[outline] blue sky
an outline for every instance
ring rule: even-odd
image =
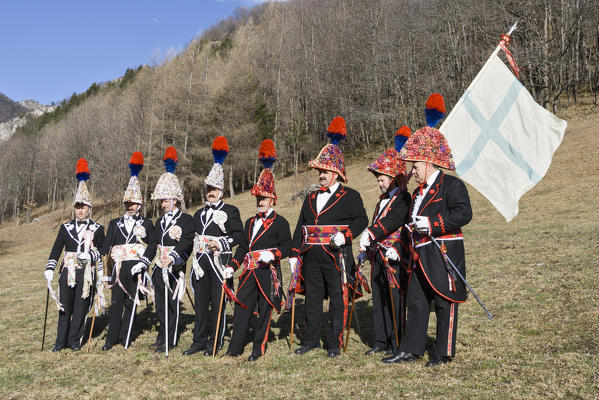
[[[0,92],[16,101],[33,99],[43,104],[58,102],[76,92],[83,92],[94,82],[108,81],[123,75],[127,68],[149,63],[158,56],[167,54],[170,48],[180,51],[198,34],[219,20],[228,16],[239,6],[250,7],[265,0],[123,0],[119,1],[109,0],[95,1],[87,0],[67,1],[21,0],[17,1],[3,1],[0,8]]]

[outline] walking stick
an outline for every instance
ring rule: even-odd
[[[294,333],[294,327],[295,307],[295,295],[292,300],[292,305],[291,312],[292,310],[291,321],[290,340],[289,347],[291,351],[292,348]]]
[[[196,310],[196,309],[192,299],[190,295],[187,287],[185,288],[186,292],[186,293],[191,304],[195,314]]]
[[[224,298],[224,289],[225,288],[221,287],[221,292],[217,322],[216,329],[214,337],[213,354],[212,353],[213,359],[215,356],[217,347],[218,339],[218,335],[220,327],[220,319],[222,311],[222,306]],[[224,280],[223,281],[223,285],[225,285],[226,284]]]
[[[389,293],[391,303],[392,315],[392,319],[395,337],[396,345],[398,349],[399,347],[398,329],[397,327],[396,314],[394,300],[393,292],[392,288],[393,288],[392,282],[388,279],[388,283]],[[390,268],[388,258],[384,256],[382,258],[386,268]],[[393,272],[389,271],[387,272],[390,274]]]
[[[48,309],[49,297],[50,293],[50,289],[48,287],[47,289],[47,294],[46,301],[45,312],[43,328],[43,333],[41,351],[45,350],[44,349],[45,338],[47,319]]]
[[[95,322],[96,312],[96,311],[98,307],[98,300],[99,296],[96,296],[95,303],[95,305],[93,313],[91,326],[89,335],[88,340],[86,353],[89,353],[90,349],[92,335]]]
[[[344,346],[344,353],[346,353],[349,341],[351,326],[355,302],[355,298],[356,296],[358,279],[357,274],[358,269],[356,269],[356,275],[354,283],[354,290],[352,296],[352,302],[348,324],[346,336],[346,340]]]
[[[131,333],[133,320],[135,316],[137,302],[139,301],[139,290],[141,282],[141,275],[138,275],[138,281],[136,289],[136,293],[134,299],[134,301],[131,314],[130,313],[130,318],[128,330],[126,338],[125,346],[125,350],[127,349],[129,345],[130,333]]]
[[[165,356],[168,357],[169,346],[168,333],[169,328],[168,319],[168,283],[164,282],[165,309]],[[167,280],[168,282],[168,277]]]

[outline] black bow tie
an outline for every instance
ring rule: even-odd
[[[327,189],[320,189],[320,193],[331,193],[331,192],[330,188],[325,188]]]
[[[266,213],[257,213],[255,217],[255,218],[264,219],[266,218]]]
[[[213,209],[213,210],[217,208],[216,205],[212,204],[207,204],[206,207],[206,209]]]
[[[76,226],[78,227],[86,225],[88,223],[85,221],[76,221]]]

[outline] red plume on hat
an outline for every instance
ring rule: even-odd
[[[143,167],[144,164],[143,155],[140,151],[135,151],[132,155],[129,162],[129,165],[131,176],[138,176]]]
[[[212,150],[214,162],[222,165],[229,152],[229,145],[227,139],[223,136],[219,136],[214,139],[212,146]]]
[[[259,148],[259,160],[265,168],[271,168],[274,163],[278,158],[277,157],[276,149],[274,143],[271,139],[265,139],[262,143]]]
[[[331,122],[328,127],[327,131],[327,135],[331,140],[332,144],[338,145],[342,140],[346,138],[347,134],[346,125],[344,118],[340,116],[336,116]]]
[[[277,197],[275,187],[275,177],[270,169],[277,159],[276,149],[274,143],[271,139],[265,139],[259,147],[259,160],[264,167],[260,175],[256,184],[252,187],[251,191],[252,195],[272,198],[274,200],[273,204],[276,204]]]
[[[90,171],[87,160],[85,158],[81,158],[77,161],[76,168],[76,176],[79,181],[85,181],[89,179],[90,175]]]

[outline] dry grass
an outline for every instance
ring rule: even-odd
[[[195,398],[334,398],[362,396],[369,398],[546,398],[597,398],[599,391],[599,313],[597,269],[599,265],[598,225],[595,210],[599,202],[599,144],[597,107],[588,105],[565,111],[570,127],[546,177],[521,200],[520,215],[509,225],[477,191],[470,189],[475,218],[465,230],[469,281],[495,316],[490,323],[473,298],[461,308],[456,361],[436,369],[424,368],[424,361],[408,365],[381,365],[379,357],[369,358],[361,354],[372,344],[371,302],[366,298],[358,302],[357,311],[360,318],[361,336],[353,332],[347,356],[332,360],[327,359],[323,350],[309,353],[302,357],[291,355],[288,346],[289,314],[275,315],[268,355],[254,364],[245,362],[245,357],[212,359],[201,356],[184,357],[179,353],[191,343],[192,312],[186,299],[183,322],[186,326],[179,349],[166,359],[147,350],[155,335],[154,328],[146,323],[129,351],[119,347],[105,354],[100,351],[105,331],[96,330],[91,352],[40,352],[45,295],[42,271],[56,232],[49,229],[49,216],[43,216],[36,222],[17,228],[9,224],[0,230],[0,398],[120,398],[124,399]],[[295,226],[300,202],[291,202],[291,197],[314,178],[310,173],[277,182],[281,200],[277,210]],[[377,192],[375,181],[364,169],[368,159],[349,167],[350,185],[362,192],[369,215],[373,209]],[[253,200],[247,192],[232,200],[246,218],[254,213]],[[48,350],[55,337],[56,312],[51,306],[46,343]],[[144,305],[141,309],[140,322],[148,321]],[[105,327],[106,319],[100,318],[96,326]],[[431,325],[429,336],[432,342],[435,327]]]

